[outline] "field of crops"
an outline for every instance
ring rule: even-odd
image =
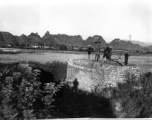
[[[27,53],[13,54],[0,54],[0,61],[4,62],[19,61],[35,61],[43,63],[54,61],[56,61],[67,62],[69,58],[70,59],[87,59],[88,57],[86,53],[81,53],[81,54],[70,52],[56,52],[46,51],[44,52]],[[139,56],[130,56],[129,61],[129,63],[138,65],[139,66],[145,70],[146,70],[146,71],[151,69],[152,67],[152,56],[149,56],[141,55]],[[113,55],[112,58],[117,59],[120,57],[116,55]],[[91,56],[91,60],[94,60],[95,56],[93,53]],[[121,56],[121,59],[118,59],[123,62],[124,60],[124,56]],[[101,57],[102,59],[102,55],[101,53]]]

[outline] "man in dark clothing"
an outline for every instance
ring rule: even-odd
[[[104,50],[103,58],[102,58],[103,60],[105,56],[106,57],[106,61],[109,60],[110,62],[112,53],[112,49],[108,44]]]
[[[109,60],[111,60],[112,52],[112,48],[113,47],[109,46],[108,57]]]
[[[92,51],[92,49],[90,45],[89,45],[87,50],[88,54],[88,58],[90,61],[90,55]]]
[[[125,53],[125,62],[124,60],[126,66],[127,64],[128,66],[128,59],[130,55],[129,54],[127,50]]]
[[[103,53],[103,58],[102,59],[107,56],[107,51],[105,47]]]

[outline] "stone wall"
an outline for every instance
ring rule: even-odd
[[[78,88],[84,90],[89,91],[91,92],[96,86],[100,86],[102,88],[106,87],[110,85],[114,87],[118,86],[117,85],[117,82],[123,82],[125,78],[126,73],[129,72],[134,73],[137,78],[139,77],[140,73],[141,73],[139,68],[135,66],[119,66],[114,64],[114,65],[97,62],[92,61],[88,60],[80,59],[82,60],[70,60],[68,61],[67,72],[67,77],[66,81],[73,83],[73,82],[76,78],[77,80],[79,83],[79,84]],[[72,84],[71,85],[72,87]]]

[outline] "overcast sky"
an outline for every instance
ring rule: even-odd
[[[145,42],[152,42],[152,4],[151,0],[29,0],[0,0],[0,31],[7,31],[15,35],[19,35],[23,34],[28,35],[32,32],[38,32],[42,37],[47,30],[52,34],[60,34],[77,35],[81,35],[83,39],[85,39],[90,36],[96,35],[100,35],[108,42],[109,42],[116,38],[125,39],[129,40],[129,35],[132,35],[131,39],[140,41]]]

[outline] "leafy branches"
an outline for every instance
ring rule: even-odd
[[[15,120],[20,118],[21,119],[27,120],[31,119],[35,119],[37,114],[41,112],[41,109],[45,109],[49,111],[53,106],[52,104],[56,100],[53,98],[55,94],[64,84],[60,84],[56,86],[55,85],[54,83],[48,83],[44,86],[44,90],[40,89],[40,87],[42,84],[43,83],[39,82],[37,76],[42,73],[41,72],[40,70],[36,69],[32,71],[27,71],[28,68],[24,68],[16,67],[17,68],[12,71],[13,67],[12,70],[11,68],[9,74],[8,72],[4,73],[0,73],[0,119],[3,120]],[[46,116],[41,116],[44,118],[46,118],[48,116],[52,116],[49,114]],[[44,107],[43,105],[44,102]]]

